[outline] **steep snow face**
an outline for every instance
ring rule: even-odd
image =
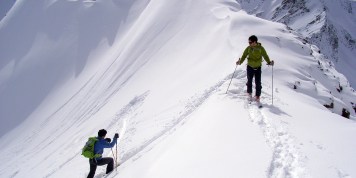
[[[352,86],[356,86],[355,71],[356,61],[353,59],[356,54],[356,29],[356,14],[355,10],[356,6],[356,2],[347,0],[329,1],[325,0],[311,1],[306,0],[296,1],[270,1],[256,0],[254,1],[239,1],[244,9],[250,14],[254,14],[259,17],[283,23],[300,33],[307,41],[318,46],[323,54],[327,56],[330,60],[334,62],[337,69],[349,78]]]
[[[16,0],[8,0],[6,1],[1,1],[0,4],[0,21],[5,17],[14,4]]]
[[[79,91],[88,80],[93,77],[99,66],[108,65],[114,60],[107,60],[100,55],[104,53],[109,56],[119,52],[111,48],[115,43],[125,32],[125,28],[129,28],[146,6],[148,1],[112,1],[105,3],[98,3],[94,7],[95,1],[38,1],[34,2],[22,1],[17,1],[7,17],[1,21],[0,28],[1,49],[0,74],[0,110],[2,121],[0,135],[4,134],[26,119],[54,92],[63,87],[65,82],[72,81],[71,87],[65,87],[68,91],[63,93],[73,93],[68,95],[59,96],[60,102],[51,103],[57,106],[46,104],[49,113],[55,111],[71,98],[74,93]]]
[[[10,12],[0,23],[0,109],[2,136],[0,140],[2,160],[0,168],[0,177],[86,177],[89,167],[88,160],[79,154],[88,137],[96,135],[98,130],[104,128],[108,130],[108,137],[120,132],[118,161],[122,164],[110,177],[156,178],[161,177],[193,177],[197,178],[220,177],[356,177],[355,140],[350,135],[356,135],[355,108],[356,95],[345,76],[336,71],[333,64],[322,54],[317,46],[309,44],[295,32],[281,24],[254,17],[241,10],[242,5],[230,0],[207,1],[203,0],[99,0],[95,1],[81,0],[46,0],[26,1],[16,1]],[[248,44],[247,38],[255,33],[276,64],[273,68],[263,65],[263,77],[262,110],[246,102],[245,90],[246,78],[245,65],[235,66],[236,61]],[[343,110],[348,111],[350,120],[340,116]],[[98,167],[97,174],[102,175],[105,167]],[[103,156],[112,156],[111,150],[107,149]]]

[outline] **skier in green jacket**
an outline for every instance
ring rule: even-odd
[[[255,78],[255,85],[256,89],[255,98],[256,102],[260,102],[261,88],[262,90],[261,80],[261,76],[262,56],[268,65],[274,65],[274,61],[273,60],[271,61],[264,48],[261,44],[262,43],[258,43],[258,39],[255,35],[251,35],[248,40],[249,46],[245,49],[243,54],[241,58],[236,62],[236,65],[241,65],[247,57],[247,87],[247,91],[249,98],[249,100],[252,100],[252,81],[254,76]]]

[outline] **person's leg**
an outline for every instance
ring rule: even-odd
[[[90,171],[87,177],[88,178],[93,178],[95,174],[97,166],[94,161],[93,163],[93,160],[89,160],[90,167]]]
[[[247,84],[246,82],[247,88],[247,93],[250,94],[252,93],[252,82],[254,74],[254,72],[253,68],[252,68],[249,66],[247,66]]]
[[[98,165],[106,165],[107,163],[106,174],[107,174],[111,172],[112,170],[113,172],[114,166],[114,162],[113,158],[109,157],[104,157],[106,158],[103,158],[99,160],[98,161]]]
[[[256,69],[254,73],[255,74],[255,78],[256,92],[256,96],[258,100],[261,94],[262,85],[261,82],[261,72],[262,74],[261,69],[261,67],[260,67]]]

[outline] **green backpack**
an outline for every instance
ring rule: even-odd
[[[94,151],[94,147],[95,143],[99,140],[95,137],[90,137],[86,143],[82,150],[82,155],[87,158],[91,159],[96,158],[102,156],[99,154],[95,154]]]

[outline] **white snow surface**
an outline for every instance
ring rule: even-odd
[[[81,155],[81,150],[88,138],[96,135],[98,130],[103,128],[108,130],[108,138],[119,132],[118,159],[120,166],[108,178],[212,178],[261,177],[282,178],[286,177],[347,178],[356,177],[356,116],[355,112],[356,94],[345,76],[339,73],[332,64],[319,50],[317,46],[303,42],[297,33],[291,33],[285,25],[261,19],[246,13],[236,1],[224,0],[95,0],[39,0],[33,1],[17,0],[0,23],[0,152],[1,158],[0,177],[22,178],[27,177],[86,177],[89,171],[89,161]],[[262,108],[247,102],[245,64],[236,67],[235,63],[248,45],[248,36],[256,34],[270,57],[276,63],[274,67],[262,65]],[[104,176],[105,167],[101,166],[96,171],[96,178]],[[343,108],[350,113],[350,120],[341,116]],[[103,156],[112,156],[112,150],[106,149]],[[335,106],[329,109],[323,106],[331,103]]]

